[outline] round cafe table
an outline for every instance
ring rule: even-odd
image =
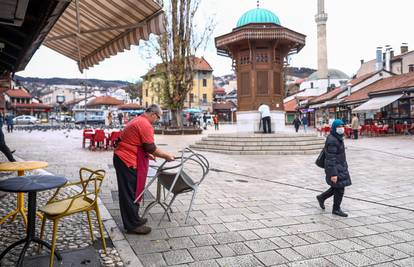
[[[35,236],[36,218],[36,200],[37,192],[59,187],[65,184],[68,180],[64,177],[47,175],[34,175],[32,176],[22,176],[10,178],[6,180],[0,181],[0,190],[8,192],[23,193],[28,193],[28,219],[26,237],[8,246],[0,255],[0,263],[3,258],[10,250],[19,245],[24,244],[23,248],[21,252],[16,266],[22,266],[25,253],[32,241],[51,249],[50,244]],[[62,257],[55,250],[55,254],[58,260],[61,261]]]
[[[23,176],[25,171],[40,169],[44,168],[48,166],[48,162],[36,161],[26,161],[24,162],[4,162],[0,163],[0,171],[7,171],[5,172],[17,171],[18,176]],[[15,209],[3,217],[0,221],[0,225],[4,223],[8,218],[12,217],[13,222],[19,213],[20,213],[23,219],[24,224],[27,225],[26,210],[24,206],[24,193],[17,193],[17,205]],[[41,217],[40,213],[38,213],[38,216]]]

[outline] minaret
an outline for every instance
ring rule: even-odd
[[[318,79],[324,79],[328,78],[328,71],[327,42],[326,25],[328,17],[327,13],[325,13],[324,8],[324,0],[318,0],[318,12],[315,16],[315,20],[317,24],[317,42],[318,48],[317,46],[318,54]]]

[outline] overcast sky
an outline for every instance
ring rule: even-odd
[[[414,2],[407,0],[325,0],[325,8],[328,15],[327,33],[328,39],[328,67],[339,69],[350,75],[355,74],[360,65],[360,59],[369,60],[375,58],[375,50],[377,46],[391,45],[394,49],[397,56],[400,52],[400,44],[407,41],[410,51],[414,46],[414,36],[411,31],[411,19]],[[47,48],[42,46],[36,53],[24,71],[17,73],[18,75],[34,77],[54,77],[77,78],[82,77],[91,78],[135,81],[149,70],[150,65],[141,52],[142,48],[135,46],[130,50],[112,57],[104,61],[82,74],[78,70],[75,62]],[[317,0],[261,0],[261,7],[271,10],[278,16],[283,26],[306,35],[306,46],[296,55],[292,57],[291,66],[316,68],[317,64],[316,45],[316,24],[313,17],[316,13]],[[240,16],[245,12],[256,7],[256,0],[203,0],[197,19],[198,24],[203,24],[206,18],[213,16],[217,25],[206,51],[202,53],[212,66],[216,76],[231,73],[231,60],[217,55],[214,45],[214,37],[230,32],[235,26]]]

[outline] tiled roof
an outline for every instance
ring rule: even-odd
[[[377,81],[357,91],[344,99],[344,102],[351,102],[362,101],[370,98],[368,95],[370,93],[382,91],[386,91],[390,90],[410,87],[414,87],[414,72],[393,76]]]
[[[390,72],[389,72],[385,70],[377,70],[379,71],[372,72],[361,76],[357,78],[352,79],[349,83],[352,86],[354,86],[364,81],[377,74],[381,72],[387,72],[393,75],[395,74]]]
[[[118,106],[117,108],[120,110],[128,110],[139,109],[143,109],[143,107],[138,104],[133,103],[129,103],[127,104],[123,104]]]
[[[31,103],[27,104],[17,103],[16,104],[12,104],[13,107],[20,108],[32,108],[37,109],[35,108],[42,109],[49,109],[53,108],[49,105],[40,103]]]
[[[226,102],[214,103],[213,104],[213,110],[230,110],[231,108],[235,108],[236,106],[233,102],[229,101]]]
[[[212,91],[216,94],[225,94],[225,89],[223,88],[216,88]]]
[[[346,89],[339,87],[338,87],[333,90],[323,94],[309,101],[310,104],[314,104],[324,102],[330,100],[338,95]]]
[[[100,96],[102,97],[97,97],[86,104],[88,105],[86,106],[95,106],[106,105],[111,106],[109,105],[117,106],[123,104],[123,101],[122,101],[110,96]]]
[[[8,90],[4,93],[11,97],[18,98],[32,98],[32,96],[27,92],[21,89],[12,89]]]
[[[284,110],[287,112],[296,112],[297,110],[296,111],[297,106],[297,102],[296,98],[293,99],[285,103],[284,104]]]
[[[204,57],[199,58],[197,57],[192,57],[193,67],[194,70],[199,71],[213,71],[213,70],[209,63],[204,59]],[[148,75],[150,75],[151,76],[156,74],[156,69],[162,64],[158,64],[150,70],[148,72],[144,77]]]

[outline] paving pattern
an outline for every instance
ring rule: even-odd
[[[356,140],[346,140],[347,154],[353,185],[346,190],[342,208],[351,215],[346,219],[331,215],[332,200],[327,200],[325,212],[318,207],[315,197],[318,192],[326,189],[323,171],[314,165],[315,155],[289,156],[233,156],[210,153],[203,153],[211,161],[212,171],[201,187],[188,223],[184,222],[191,195],[180,195],[176,200],[170,222],[165,219],[158,225],[163,210],[158,207],[152,209],[148,218],[153,231],[147,236],[125,235],[130,244],[144,266],[414,266],[414,137],[381,137]],[[116,181],[112,164],[112,152],[102,151],[92,152],[81,148],[81,132],[33,132],[29,135],[26,131],[6,135],[6,142],[17,151],[17,155],[28,160],[44,160],[50,163],[49,172],[76,178],[79,167],[103,168],[108,171],[102,196],[106,206],[122,230],[118,206]],[[198,140],[201,136],[156,136],[160,148],[173,152]]]

